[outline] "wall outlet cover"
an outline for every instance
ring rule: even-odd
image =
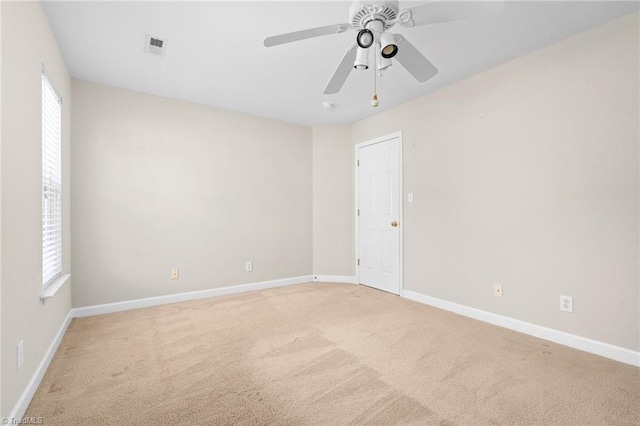
[[[569,312],[573,312],[573,298],[570,296],[565,296],[561,295],[560,298],[560,310],[562,311]]]

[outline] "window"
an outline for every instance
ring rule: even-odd
[[[62,147],[61,138],[61,100],[45,75],[43,73],[42,78],[42,201],[43,271],[43,286],[47,286],[62,275],[62,197],[61,164]]]

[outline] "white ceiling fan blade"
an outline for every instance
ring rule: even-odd
[[[301,40],[327,35],[341,33],[351,28],[351,24],[336,24],[333,25],[308,29],[269,37],[264,40],[264,46],[269,47]]]
[[[398,47],[398,52],[394,58],[410,72],[418,82],[424,82],[435,76],[438,72],[437,68],[420,52],[409,42],[401,35],[397,34],[393,34]]]
[[[398,16],[397,23],[405,27],[409,27],[433,24],[454,21],[465,20],[486,17],[501,14],[504,7],[504,0],[492,1],[444,1],[440,0],[401,10]]]
[[[347,51],[327,85],[323,93],[326,94],[334,94],[339,92],[354,66],[354,62],[356,58],[357,48],[357,44],[353,44]]]

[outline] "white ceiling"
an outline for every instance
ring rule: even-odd
[[[397,62],[379,81],[380,108],[373,109],[370,104],[373,87],[372,71],[353,71],[337,95],[322,95],[323,89],[347,49],[356,39],[353,31],[267,48],[261,43],[265,37],[312,27],[348,22],[349,2],[239,2],[45,2],[44,7],[71,74],[74,78],[311,126],[353,122],[441,88],[578,33],[639,9],[639,2],[586,1],[574,2],[508,1],[503,14],[497,17],[411,28],[394,27],[393,31],[402,34],[422,52],[439,70],[439,75],[425,83],[418,83]],[[153,56],[143,52],[146,33],[170,40],[165,57]],[[325,111],[321,105],[325,100],[334,103],[334,108]],[[400,1],[401,8],[420,3]]]

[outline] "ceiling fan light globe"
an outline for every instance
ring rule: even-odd
[[[354,64],[354,68],[357,70],[365,70],[369,68],[369,50],[364,48],[358,47]]]
[[[365,49],[369,48],[373,43],[374,41],[374,36],[372,32],[367,29],[363,29],[358,32],[357,38],[356,40],[359,47]]]
[[[397,53],[398,49],[396,45],[389,45],[391,46],[387,46],[382,49],[381,54],[383,58],[390,58],[394,57]]]
[[[381,35],[380,39],[381,49],[381,56],[384,58],[392,58],[397,54],[398,50],[395,39],[392,34],[386,32]]]

